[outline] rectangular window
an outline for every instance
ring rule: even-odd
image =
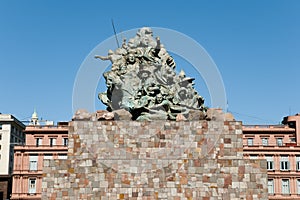
[[[37,169],[38,157],[37,155],[30,155],[29,158],[29,170],[34,171],[38,170]]]
[[[253,138],[248,138],[247,141],[247,145],[249,146],[253,146]]]
[[[274,170],[274,163],[273,156],[265,156],[267,163],[267,169],[270,170]]]
[[[0,130],[2,130],[2,124],[0,124]]]
[[[50,138],[50,145],[51,147],[56,145],[56,138]]]
[[[67,159],[67,154],[59,154],[58,157],[58,159]]]
[[[51,154],[45,154],[44,157],[44,159],[52,159],[53,157],[53,155]]]
[[[42,145],[42,138],[36,138],[36,145],[37,147]]]
[[[36,179],[29,179],[29,189],[28,193],[31,194],[35,194],[36,192]]]
[[[262,138],[262,145],[264,146],[268,146],[268,138]]]
[[[268,193],[270,194],[274,194],[274,180],[272,179],[268,179]]]
[[[290,194],[290,186],[289,179],[282,179],[282,194]]]
[[[300,156],[296,156],[296,170],[299,171],[300,171]]]
[[[297,179],[297,193],[299,196],[300,192],[300,179]]]
[[[64,146],[68,146],[68,138],[63,138],[63,144]]]
[[[284,139],[280,138],[275,139],[277,140],[277,145],[279,146],[283,146],[283,140]]]
[[[258,158],[258,156],[256,155],[250,155],[250,159],[257,160]]]
[[[285,171],[289,170],[290,168],[290,164],[288,158],[288,156],[281,156],[280,161],[280,170]]]
[[[0,134],[0,140],[2,140],[2,134]]]

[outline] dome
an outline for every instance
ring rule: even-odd
[[[38,115],[36,111],[34,109],[34,111],[31,118],[34,119],[38,119]]]

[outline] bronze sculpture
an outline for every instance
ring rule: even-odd
[[[175,120],[179,113],[188,119],[190,110],[199,111],[199,119],[205,118],[206,107],[204,105],[204,100],[193,87],[194,78],[186,77],[183,70],[177,75],[175,71],[176,65],[174,59],[170,56],[158,37],[154,39],[151,28],[145,27],[139,30],[134,38],[128,40],[128,44],[124,38],[122,46],[114,51],[109,49],[108,56],[94,56],[102,60],[109,60],[113,63],[111,69],[103,74],[106,81],[107,91],[99,94],[98,97],[107,107],[108,111],[124,109],[130,112],[133,120]]]

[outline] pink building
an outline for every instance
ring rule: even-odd
[[[296,114],[298,115],[285,117],[283,121],[283,125],[247,125],[243,126],[243,141],[244,157],[247,159],[267,159],[268,181],[269,199],[300,199],[300,114]],[[67,159],[68,146],[68,123],[64,122],[60,123],[56,126],[52,125],[39,125],[37,116],[35,121],[33,116],[32,125],[27,126],[25,130],[26,138],[25,146],[15,146],[12,195],[10,199],[41,199],[41,192],[43,169],[43,163],[44,159]]]
[[[269,199],[300,199],[300,115],[296,115],[294,116],[289,116],[284,118],[283,125],[269,125],[267,126],[263,125],[243,126],[243,135],[244,157],[248,159],[267,159],[268,179],[268,183]]]
[[[67,159],[68,133],[68,122],[60,122],[57,126],[51,125],[39,125],[38,120],[25,128],[26,140],[25,145],[21,146],[15,146],[14,159],[13,181],[12,194],[11,199],[41,199],[41,194],[43,167],[43,163],[44,159]]]

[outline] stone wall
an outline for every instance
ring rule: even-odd
[[[242,133],[242,122],[224,120],[224,114],[217,110],[210,110],[210,120],[193,121],[189,122],[183,121],[179,122],[163,121],[144,122],[128,121],[70,121],[69,139],[68,160],[48,160],[44,162],[43,193],[43,199],[204,199],[221,199],[225,200],[244,199],[268,199],[267,192],[267,173],[265,160],[243,160]]]

